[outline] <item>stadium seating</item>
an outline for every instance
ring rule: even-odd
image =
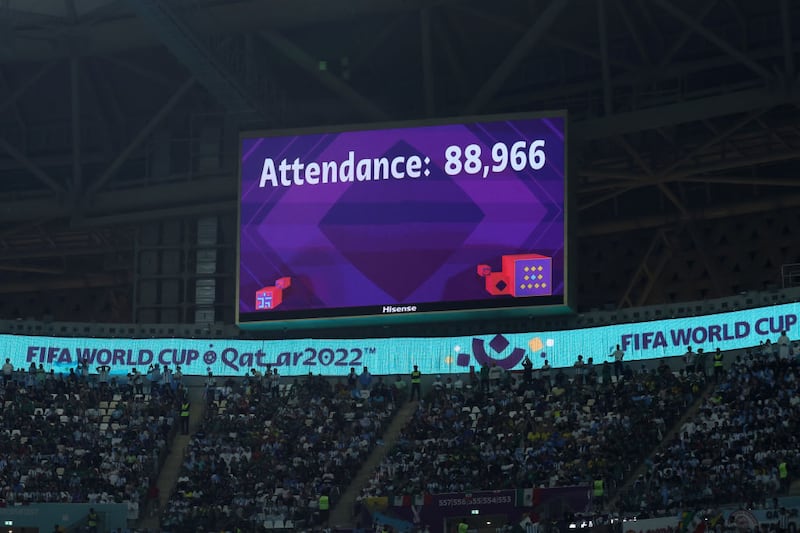
[[[214,392],[202,428],[193,438],[187,451],[176,489],[167,506],[162,527],[169,531],[188,531],[202,525],[208,529],[254,528],[289,529],[318,520],[318,499],[326,493],[333,504],[376,444],[394,410],[394,404],[386,390],[378,386],[368,390],[351,390],[342,382],[332,386],[330,381],[314,376],[283,386],[278,398],[257,382],[249,379],[235,383],[231,381]]]
[[[16,372],[13,379],[0,388],[0,399],[4,407],[0,425],[0,438],[4,444],[0,462],[0,501],[6,505],[48,502],[126,503],[138,509],[159,466],[159,457],[167,448],[176,411],[172,395],[153,391],[152,395],[136,395],[132,388],[113,379],[107,384],[100,385],[71,373],[67,376],[35,369],[29,372]]]
[[[616,504],[619,511],[641,517],[732,503],[756,504],[785,492],[800,464],[798,449],[800,368],[791,351],[767,343],[740,355],[718,380],[701,372],[673,371],[664,360],[658,367],[628,363],[620,380],[612,375],[611,364],[581,369],[554,369],[528,378],[523,374],[500,371],[488,378],[437,377],[397,441],[363,490],[359,498],[585,484],[602,479],[608,496],[644,464],[646,473],[627,485]],[[190,440],[175,491],[162,515],[162,529],[177,532],[196,528],[294,530],[320,521],[319,496],[327,494],[333,505],[377,444],[395,412],[393,389],[380,382],[371,386],[312,376],[271,388],[271,383],[252,376],[228,380],[208,390],[206,415],[201,428]],[[167,387],[139,395],[125,382],[96,383],[72,373],[63,375],[34,368],[16,375],[0,392],[3,408],[0,436],[8,445],[0,461],[0,503],[10,505],[43,502],[127,502],[134,507],[144,500],[172,434],[179,395]],[[668,441],[664,440],[680,419],[691,416]]]
[[[458,381],[434,386],[433,392],[420,405],[396,446],[379,467],[360,498],[406,494],[457,492],[523,487],[560,486],[590,483],[596,479],[604,479],[608,488],[622,481],[631,468],[647,455],[665,432],[694,400],[702,385],[702,376],[676,374],[665,368],[634,374],[629,368],[628,376],[618,381],[606,372],[603,379],[591,368],[579,379],[569,379],[565,372],[557,372],[552,385],[542,376],[529,382],[507,373],[495,384],[467,386]]]
[[[770,348],[759,347],[737,358],[725,376],[691,419],[684,423],[677,435],[654,456],[645,475],[637,480],[621,502],[623,511],[668,514],[678,509],[701,508],[731,503],[746,504],[748,508],[763,502],[788,488],[792,472],[797,472],[800,462],[797,452],[800,423],[800,370],[794,358],[782,357]],[[785,474],[781,475],[781,463],[785,463]]]

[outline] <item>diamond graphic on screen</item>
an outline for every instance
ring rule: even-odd
[[[506,370],[510,370],[517,366],[525,355],[526,350],[518,347],[514,348],[508,356],[500,358],[495,357],[494,355],[502,355],[502,351],[509,346],[508,340],[503,336],[499,334],[490,341],[489,346],[495,354],[490,355],[486,352],[484,340],[473,338],[472,343],[473,353],[476,360],[481,366],[491,366],[496,363],[500,367]],[[494,346],[504,346],[503,350],[496,350]]]
[[[267,311],[277,308],[283,301],[283,291],[292,285],[290,276],[277,279],[274,286],[264,287],[256,291],[255,309],[258,311]]]
[[[538,296],[551,295],[553,290],[549,287],[552,275],[552,257],[533,253],[529,254],[502,255],[501,264],[502,268],[500,272],[494,272],[489,265],[478,265],[477,269],[478,275],[485,278],[485,287],[487,292],[492,295],[510,295],[515,297]],[[525,272],[542,272],[539,274],[530,275]],[[541,282],[531,283],[533,279],[542,281]]]
[[[489,345],[495,352],[500,353],[508,347],[509,343],[507,339],[503,335],[497,334],[489,343]]]
[[[342,255],[367,278],[398,302],[405,300],[447,262],[448,258],[463,245],[464,241],[482,221],[484,213],[462,189],[440,169],[432,165],[430,177],[423,180],[390,180],[368,186],[350,186],[319,222],[319,228]],[[402,141],[382,155],[389,158],[416,153],[415,149]],[[381,187],[380,195],[374,192],[374,187]]]

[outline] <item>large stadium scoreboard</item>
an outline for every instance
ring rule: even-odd
[[[237,321],[241,326],[310,323],[346,318],[353,322],[400,315],[417,320],[488,311],[562,309],[568,305],[567,235],[566,118],[562,112],[543,115],[496,116],[458,122],[448,121],[327,130],[279,131],[245,134],[240,141],[240,168]]]

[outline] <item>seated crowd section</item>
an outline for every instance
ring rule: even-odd
[[[310,376],[279,388],[270,386],[261,379],[249,377],[239,381],[229,380],[221,387],[207,387],[208,407],[203,425],[193,437],[187,450],[176,488],[163,515],[162,528],[167,531],[193,531],[199,526],[212,530],[251,530],[258,527],[288,529],[304,527],[325,520],[325,514],[317,507],[321,496],[327,496],[332,507],[374,447],[380,443],[381,435],[394,413],[391,391],[380,378],[374,383],[352,385],[341,379],[334,383],[325,378]]]
[[[643,517],[730,504],[757,505],[785,493],[800,467],[800,351],[787,340],[730,355],[728,369],[705,367],[711,360],[686,356],[644,365],[637,361],[620,365],[580,360],[572,369],[544,369],[507,372],[498,367],[435,379],[358,497],[359,503],[370,498],[487,490],[603,484],[604,497],[596,498],[596,509]],[[299,529],[324,523],[328,513],[319,507],[321,497],[328,498],[331,510],[383,436],[399,407],[409,401],[406,375],[390,379],[375,378],[365,373],[339,378],[309,377],[286,379],[256,373],[218,383],[211,374],[206,381],[204,417],[198,430],[190,437],[175,488],[161,514],[162,531]],[[33,365],[26,371],[15,371],[0,390],[3,412],[0,422],[0,506],[48,502],[127,503],[136,509],[152,491],[164,455],[169,451],[184,391],[181,381],[162,380],[157,372],[110,379],[107,369],[91,377],[85,368],[62,375]],[[618,496],[612,510],[608,496]]]
[[[647,473],[637,479],[621,500],[621,507],[623,511],[653,514],[670,514],[686,508],[706,508],[737,502],[751,508],[766,504],[766,500],[786,492],[793,473],[797,474],[800,464],[800,366],[788,349],[767,343],[736,357],[728,370],[705,399],[695,415],[683,424],[676,436],[663,446],[647,464]]]
[[[383,496],[591,484],[596,480],[603,480],[607,487],[617,485],[650,452],[669,428],[694,401],[703,386],[703,374],[675,374],[664,366],[646,372],[632,373],[630,364],[621,380],[611,376],[611,364],[602,365],[601,376],[591,364],[583,367],[570,378],[560,369],[551,380],[549,371],[518,375],[492,368],[490,379],[481,379],[475,374],[465,382],[460,378],[443,382],[437,377],[432,393],[422,401],[398,441],[360,495],[360,499]]]
[[[66,376],[32,365],[28,371],[16,371],[4,378],[4,385],[0,390],[0,400],[4,406],[0,420],[0,439],[3,449],[0,459],[0,506],[36,503],[127,503],[135,516],[158,472],[160,455],[167,452],[175,416],[177,392],[170,387],[154,386],[151,391],[137,390],[124,379],[109,378],[106,372],[100,380],[93,376],[71,370]]]

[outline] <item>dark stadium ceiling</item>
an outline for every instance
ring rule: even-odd
[[[235,214],[237,130],[258,127],[288,127],[556,109],[569,109],[572,171],[581,256],[593,264],[580,276],[585,302],[633,305],[678,297],[658,279],[678,240],[694,253],[687,261],[706,265],[696,282],[727,279],[721,271],[738,252],[717,253],[712,237],[726,231],[730,217],[780,215],[800,206],[800,111],[798,107],[799,4],[790,0],[354,0],[343,2],[316,0],[0,0],[0,293],[81,287],[130,288],[133,244],[141,224],[173,217]],[[768,273],[756,273],[743,284],[749,289],[776,277],[781,262],[800,262],[790,246]],[[726,294],[732,285],[713,282],[701,294]],[[615,259],[602,252],[628,242]],[[597,268],[614,279],[601,287]]]

